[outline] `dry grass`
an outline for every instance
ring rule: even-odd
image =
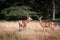
[[[55,28],[54,32],[50,32],[53,31],[48,28],[44,28],[47,30],[43,31],[42,29],[41,24],[40,26],[38,22],[30,22],[25,29],[19,32],[18,30],[19,24],[18,26],[18,22],[0,22],[0,40],[60,40],[60,27],[55,27]],[[49,32],[49,30],[50,30],[50,31]]]

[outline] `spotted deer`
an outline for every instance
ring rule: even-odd
[[[33,19],[29,16],[28,15],[26,20],[23,20],[19,21],[19,30],[20,30],[23,29],[21,30],[25,29],[26,25],[27,27],[27,24]]]
[[[54,30],[54,23],[52,22],[42,22],[42,20],[43,16],[39,16],[41,17],[38,17],[40,25],[44,28],[42,29],[45,30],[45,27],[49,27],[53,32]]]

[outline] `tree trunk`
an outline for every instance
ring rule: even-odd
[[[55,20],[55,0],[52,0],[53,9],[52,20]]]

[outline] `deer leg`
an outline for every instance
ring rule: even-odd
[[[25,24],[24,23],[23,30],[25,30],[27,25]]]
[[[19,23],[19,31],[23,30],[23,25]]]
[[[51,32],[54,32],[54,25],[52,25],[50,26]]]
[[[43,26],[43,31],[45,31],[44,27]]]
[[[54,33],[54,23],[52,23],[51,28],[51,29]]]
[[[54,27],[51,27],[51,31],[54,32]]]

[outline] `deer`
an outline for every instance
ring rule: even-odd
[[[54,23],[52,22],[42,22],[42,20],[43,16],[40,16],[38,17],[39,23],[43,28],[44,32],[45,31],[45,27],[49,27],[53,32],[54,30]]]
[[[19,21],[19,30],[24,30],[25,29],[27,25],[32,19],[30,16],[30,15],[27,14],[26,16],[27,18],[28,19]]]

